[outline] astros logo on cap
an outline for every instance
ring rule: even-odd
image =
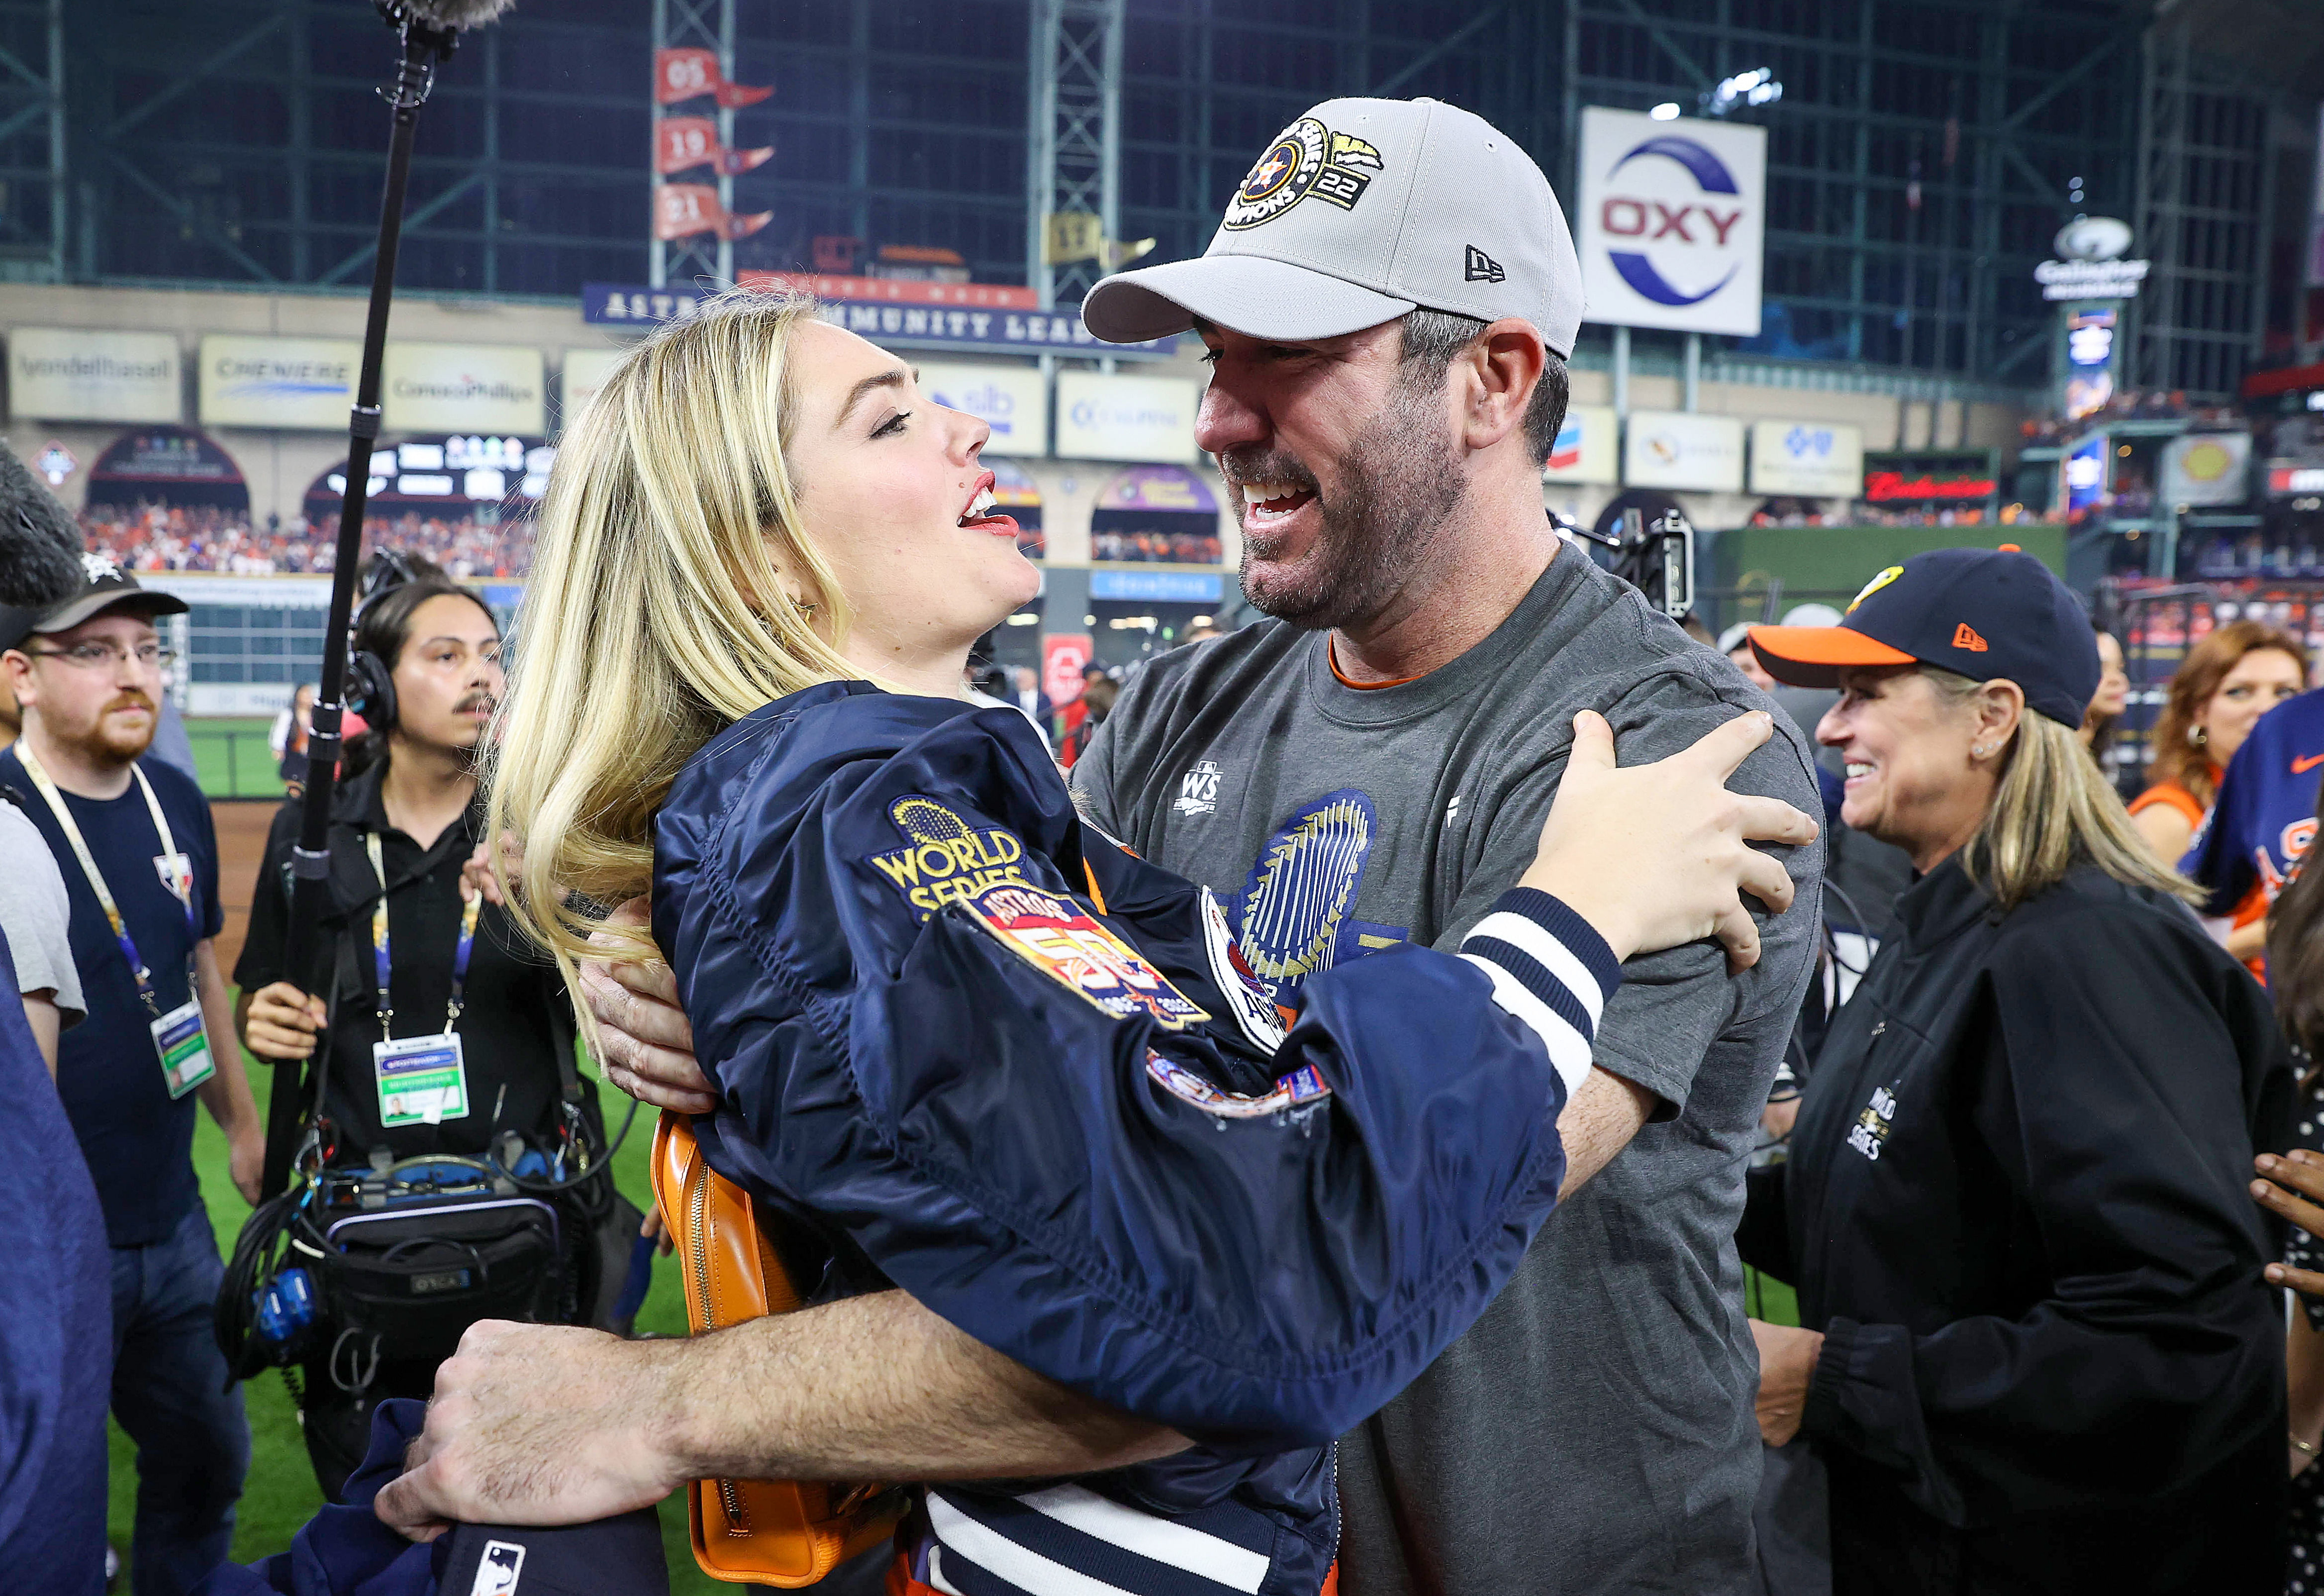
[[[1376,174],[1385,169],[1379,148],[1358,137],[1334,134],[1314,117],[1302,117],[1284,131],[1253,167],[1229,206],[1222,225],[1228,230],[1246,229],[1275,219],[1309,195],[1351,211]]]
[[[1848,605],[1848,613],[1851,613],[1871,595],[1900,577],[1904,573],[1904,567],[1900,565],[1886,567],[1875,576]]]

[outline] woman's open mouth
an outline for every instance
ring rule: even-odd
[[[966,509],[959,518],[957,524],[964,529],[1015,539],[1019,530],[1018,523],[1009,515],[992,513],[996,501],[993,490],[995,478],[992,473],[985,472]]]

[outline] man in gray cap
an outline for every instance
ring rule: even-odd
[[[1314,971],[1403,940],[1453,948],[1530,857],[1582,707],[1609,717],[1626,762],[1660,758],[1764,700],[1737,672],[1557,537],[1542,507],[1539,469],[1562,421],[1582,303],[1580,270],[1560,205],[1518,144],[1472,114],[1437,102],[1346,99],[1320,104],[1273,142],[1237,191],[1204,256],[1109,277],[1084,301],[1088,327],[1111,342],[1196,331],[1214,368],[1195,434],[1217,460],[1243,531],[1243,590],[1274,621],[1155,661],[1125,693],[1073,781],[1096,824],[1235,906],[1244,954],[1286,1002]],[[1598,1032],[1595,1070],[1562,1116],[1569,1193],[1503,1296],[1415,1386],[1341,1444],[1342,1588],[1351,1596],[1423,1591],[1738,1591],[1748,1588],[1758,1457],[1755,1359],[1734,1244],[1745,1162],[1812,964],[1815,909],[1768,921],[1762,963],[1734,978],[1707,945],[1634,961]],[[1809,750],[1780,716],[1781,734],[1744,764],[1734,786],[1813,807]],[[1811,905],[1821,856],[1808,849],[1786,861]]]

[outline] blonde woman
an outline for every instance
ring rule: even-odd
[[[1209,893],[1145,864],[1077,819],[1053,761],[1020,714],[964,702],[959,684],[973,640],[1037,590],[1009,519],[992,514],[983,424],[929,402],[895,357],[815,319],[807,303],[737,298],[655,334],[613,374],[564,443],[548,494],[493,784],[494,820],[522,844],[509,898],[560,961],[597,955],[585,908],[652,893],[654,941],[668,953],[718,1106],[693,1127],[712,1166],[751,1193],[811,1304],[896,1287],[1037,1379],[1038,1401],[1141,1421],[1104,1480],[1041,1488],[927,1484],[909,1521],[892,1591],[1059,1589],[1060,1567],[1120,1590],[1322,1590],[1337,1531],[1328,1442],[1409,1381],[1487,1304],[1554,1202],[1563,1164],[1556,1121],[1621,957],[1715,934],[1746,964],[1757,946],[1737,889],[1787,906],[1788,877],[1743,839],[1803,840],[1813,826],[1782,803],[1729,796],[1720,784],[1769,724],[1748,715],[1662,765],[1617,771],[1604,723],[1587,716],[1535,866],[1456,956],[1404,947],[1308,983],[1295,1019],[1255,983]],[[490,1406],[478,1393],[554,1366],[572,1343],[529,1331],[481,1364],[447,1364],[419,1470],[383,1497],[383,1517],[416,1530],[453,1511],[584,1518],[639,1505],[697,1475],[779,1476],[805,1467],[772,1416],[797,1381],[756,1361],[752,1324],[561,1380],[558,1390],[615,1391],[635,1440],[493,1466],[460,1450]],[[939,1480],[932,1440],[853,1455],[867,1478]],[[990,1456],[956,1474],[1056,1472]],[[493,1476],[522,1471],[531,1493],[516,1508]],[[930,1437],[952,1421],[930,1400]]]
[[[2101,671],[2089,622],[2070,592],[2030,555],[1954,549],[1883,571],[1839,627],[1755,629],[1752,644],[1778,681],[1842,690],[1816,734],[1845,760],[1844,823],[1906,849],[1920,877],[1896,903],[1897,927],[1831,1027],[1806,1087],[1785,1166],[1753,1179],[1741,1249],[1746,1259],[1798,1287],[1801,1326],[1760,1325],[1762,1434],[1777,1444],[1803,1434],[1829,1463],[1834,1596],[2036,1591],[2182,1592],[2274,1590],[2282,1581],[2286,1420],[2282,1305],[2260,1278],[2274,1250],[2244,1190],[2255,1147],[2277,1148],[2291,1084],[2264,997],[2185,910],[2200,890],[2152,858],[2077,734]]]

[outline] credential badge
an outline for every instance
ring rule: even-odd
[[[1378,147],[1352,135],[1334,134],[1314,117],[1302,117],[1284,131],[1253,167],[1229,206],[1222,226],[1229,230],[1249,229],[1277,218],[1310,194],[1343,209],[1352,210],[1375,175],[1385,170]]]

